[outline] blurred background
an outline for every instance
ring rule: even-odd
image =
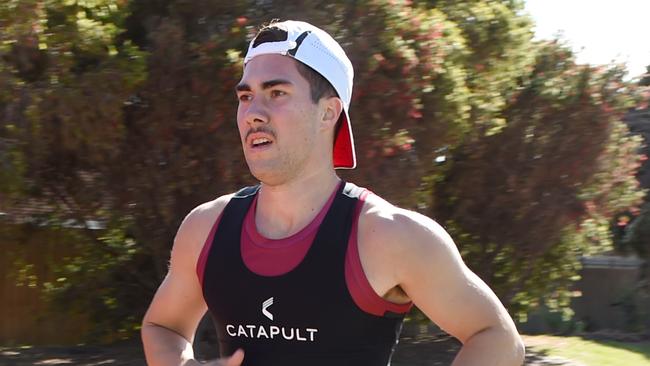
[[[241,76],[243,52],[260,25],[274,18],[306,20],[328,31],[341,43],[355,66],[355,82],[351,110],[359,168],[340,172],[343,178],[369,188],[390,201],[432,217],[450,232],[469,267],[493,288],[536,350],[544,355],[582,347],[588,340],[641,357],[623,364],[650,364],[650,195],[650,162],[650,48],[644,27],[650,8],[641,1],[450,1],[96,0],[3,0],[0,4],[0,310],[0,356],[16,365],[24,349],[45,345],[112,344],[137,339],[142,316],[166,271],[173,237],[184,216],[197,205],[254,182],[243,159],[236,124],[234,87]],[[405,334],[436,333],[415,309],[408,319]]]

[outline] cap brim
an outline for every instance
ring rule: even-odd
[[[334,142],[333,153],[333,164],[335,169],[354,169],[356,166],[356,157],[355,153],[354,142],[350,120],[347,110],[344,108],[343,112],[341,115],[342,121]]]

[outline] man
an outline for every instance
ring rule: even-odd
[[[374,194],[339,179],[334,168],[354,168],[356,164],[349,114],[353,72],[351,63],[340,46],[325,32],[305,22],[285,21],[264,27],[249,45],[242,78],[236,90],[239,101],[237,121],[247,165],[261,184],[198,206],[183,221],[174,242],[168,274],[160,286],[143,321],[142,338],[149,365],[199,365],[193,358],[192,342],[198,322],[208,309],[216,324],[222,358],[206,363],[213,366],[362,365],[388,365],[405,315],[413,303],[433,321],[464,343],[453,365],[521,365],[525,350],[511,318],[492,291],[465,266],[451,238],[438,223],[417,213],[395,207]]]

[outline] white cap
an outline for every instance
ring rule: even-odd
[[[273,26],[287,31],[287,40],[267,42],[255,44],[255,38],[250,42],[247,53],[244,59],[244,65],[254,57],[265,54],[279,54],[292,57],[315,70],[331,83],[343,103],[343,109],[341,125],[335,137],[333,152],[333,163],[335,168],[343,168],[352,169],[356,167],[356,159],[352,132],[349,114],[353,83],[353,67],[341,46],[326,32],[306,22],[290,20],[271,24]]]

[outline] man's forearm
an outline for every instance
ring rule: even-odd
[[[167,328],[151,323],[144,323],[142,329],[141,333],[147,364],[150,366],[182,366],[199,365],[194,359],[192,343],[179,334]]]
[[[451,366],[470,366],[479,365],[502,366],[519,366],[523,364],[525,356],[525,347],[519,335],[500,328],[488,328],[470,337],[463,345],[460,351]]]

